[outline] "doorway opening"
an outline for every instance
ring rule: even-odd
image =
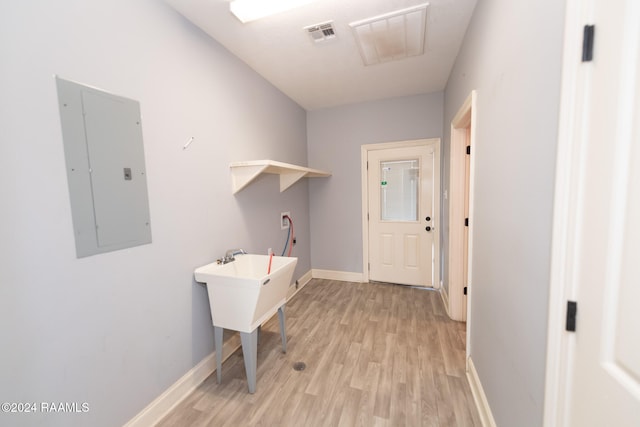
[[[471,273],[471,258],[472,244],[471,233],[473,221],[472,209],[473,187],[473,155],[475,135],[475,114],[476,92],[472,91],[451,122],[449,210],[449,242],[448,285],[441,290],[441,294],[450,317],[455,320],[466,321],[468,317],[468,299],[471,293],[470,281]]]

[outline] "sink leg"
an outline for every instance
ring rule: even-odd
[[[255,393],[256,385],[257,363],[257,345],[258,327],[250,333],[240,332],[242,345],[244,362],[248,383],[249,393]]]
[[[280,327],[280,332],[281,336],[283,353],[286,353],[287,349],[286,329],[285,324],[285,316],[284,309],[285,305],[282,305],[278,310],[279,321]]]
[[[216,355],[216,368],[217,380],[218,384],[221,383],[222,377],[222,373],[221,369],[222,365],[223,349],[223,328],[214,326],[215,347]]]

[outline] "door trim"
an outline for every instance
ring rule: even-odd
[[[467,280],[468,292],[466,304],[465,303],[463,290],[465,285],[463,272],[465,267],[463,263],[465,216],[465,176],[466,146],[468,142],[475,152],[476,132],[476,102],[477,94],[474,89],[469,95],[451,122],[450,167],[449,198],[449,236],[448,267],[448,291],[446,296],[448,301],[448,314],[453,320],[466,321],[469,317],[470,300],[471,298],[472,256],[473,238],[472,240],[473,221],[474,155],[471,155],[471,161],[469,177],[468,203],[469,209],[467,264]]]
[[[578,196],[581,186],[581,170],[584,161],[581,148],[585,145],[586,125],[582,119],[585,99],[588,91],[586,71],[574,53],[582,50],[583,26],[592,21],[592,2],[583,2],[579,0],[568,0],[566,6],[560,107],[556,167],[554,204],[548,313],[547,352],[545,384],[544,426],[566,425],[568,413],[569,383],[571,369],[569,358],[569,348],[572,343],[563,327],[565,320],[566,300],[574,300],[574,255],[580,247],[580,242],[576,233],[578,228],[575,219],[580,203]]]
[[[369,282],[369,231],[367,215],[368,215],[368,190],[367,161],[369,151],[432,145],[435,147],[434,175],[437,185],[434,185],[434,202],[433,206],[434,212],[438,212],[438,221],[435,225],[434,230],[434,263],[433,270],[434,280],[433,289],[439,289],[441,273],[440,270],[440,255],[442,243],[440,230],[442,223],[442,216],[440,199],[441,185],[440,173],[441,167],[441,154],[440,149],[441,142],[440,138],[429,138],[431,139],[408,140],[404,141],[370,144],[365,144],[361,146],[361,181],[362,215],[361,219],[362,225],[363,257],[363,272],[362,277],[364,282]]]

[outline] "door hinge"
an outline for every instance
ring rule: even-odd
[[[367,160],[366,165],[366,169],[367,171],[369,167],[369,163]]]
[[[370,217],[369,218],[369,213],[367,213],[367,221],[369,221]]]
[[[469,145],[467,146],[466,147],[466,154],[469,155],[471,154],[471,146]]]
[[[573,301],[567,301],[566,327],[566,331],[576,332],[576,324],[577,306],[577,302]]]
[[[469,218],[465,218],[464,224],[466,228],[467,227],[469,226]]]
[[[467,286],[465,286],[463,290],[463,294],[466,295],[467,295],[468,290],[467,292]]]
[[[593,52],[595,33],[595,25],[584,25],[583,36],[582,59],[582,62],[588,62],[592,61],[593,57]]]

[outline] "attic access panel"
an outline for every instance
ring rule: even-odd
[[[428,3],[418,5],[350,23],[356,41],[364,64],[367,66],[424,54]]]
[[[151,232],[139,102],[111,94],[76,83],[56,78],[75,240],[77,258],[151,243]]]

